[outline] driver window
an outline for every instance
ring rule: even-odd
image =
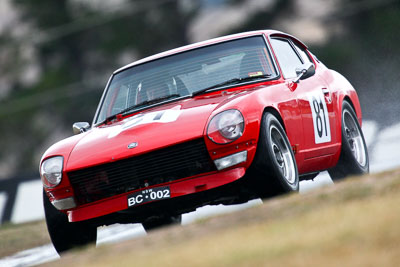
[[[294,45],[297,51],[300,55],[303,61],[303,63],[305,63],[309,62],[313,63],[310,59],[305,50],[301,48],[295,43],[293,42]]]
[[[293,49],[293,48],[288,41],[289,40],[281,39],[277,39],[273,38],[275,39],[271,39],[271,44],[276,56],[282,71],[283,75],[285,79],[291,78],[295,78],[297,75],[295,70],[302,65],[302,62],[297,54]]]

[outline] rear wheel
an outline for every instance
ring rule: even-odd
[[[336,166],[329,170],[328,171],[333,181],[334,180],[338,180],[350,175],[361,175],[369,172],[369,160],[367,148],[363,134],[355,113],[351,105],[346,101],[344,101],[342,107],[342,126],[341,130],[342,140],[341,152],[339,160]]]
[[[153,218],[146,221],[142,223],[143,228],[147,231],[149,231],[162,227],[174,224],[180,224],[181,222],[182,216],[180,215],[176,216],[164,217]]]
[[[97,227],[91,226],[84,222],[76,222],[72,223],[68,221],[67,215],[63,213],[58,210],[52,205],[44,191],[43,192],[43,199],[46,222],[49,234],[52,242],[56,250],[59,254],[68,250],[78,247],[87,245],[91,243],[95,244],[97,237]]]
[[[256,183],[255,191],[263,198],[279,195],[290,192],[299,190],[299,179],[296,161],[290,143],[282,126],[278,119],[270,113],[265,113],[262,120],[258,145],[253,167],[253,171],[255,175]]]

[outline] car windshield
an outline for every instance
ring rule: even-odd
[[[256,36],[211,45],[168,56],[131,67],[115,74],[112,78],[107,89],[95,120],[95,124],[99,123],[118,114],[145,108],[159,103],[192,96],[199,93],[204,92],[208,89],[246,81],[252,79],[274,77],[278,74],[272,64],[271,59],[265,44],[264,37]]]

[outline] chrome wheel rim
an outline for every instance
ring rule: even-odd
[[[362,135],[362,134],[354,117],[348,110],[344,110],[343,115],[343,119],[344,137],[348,143],[350,147],[352,153],[357,162],[362,166],[365,166],[367,162],[366,150]]]
[[[296,175],[294,161],[290,149],[291,149],[287,144],[283,136],[276,126],[270,126],[270,133],[271,147],[276,165],[278,166],[282,175],[289,184],[294,184],[296,179]]]

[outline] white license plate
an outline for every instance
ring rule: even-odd
[[[171,198],[170,197],[170,190],[169,186],[163,186],[161,187],[153,188],[140,191],[131,194],[127,196],[128,207],[130,207],[141,204],[154,201]]]

